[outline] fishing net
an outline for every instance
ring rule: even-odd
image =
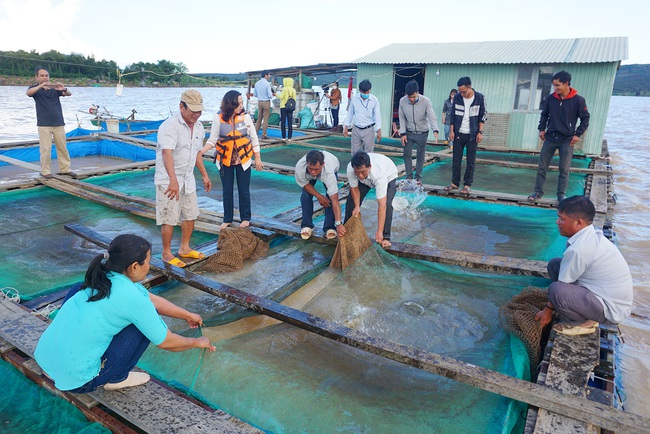
[[[531,374],[535,372],[541,356],[541,341],[543,330],[539,322],[535,320],[535,315],[544,308],[548,301],[547,291],[536,287],[529,286],[516,295],[508,302],[499,308],[499,320],[502,326],[507,332],[512,334],[519,338],[524,344],[529,356]]]
[[[205,264],[200,267],[199,271],[206,271],[216,273],[226,273],[242,269],[245,259],[257,259],[262,257],[268,252],[268,245],[253,234],[249,229],[241,228],[232,228],[228,227],[221,230],[218,242],[218,246],[219,250],[205,261]]]
[[[361,215],[350,219],[345,223],[346,235],[340,238],[330,264],[331,268],[345,269],[364,253],[372,244],[366,232],[362,222]]]

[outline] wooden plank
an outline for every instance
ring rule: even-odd
[[[467,384],[478,388],[580,420],[613,430],[642,431],[650,431],[650,419],[600,404],[591,402],[582,398],[563,394],[550,388],[510,377],[503,374],[437,354],[417,349],[381,338],[371,336],[344,326],[217,282],[186,270],[166,264],[154,257],[150,264],[172,278],[205,292],[238,304],[286,323],[355,348]],[[65,225],[66,229],[102,247],[106,248],[111,240],[78,225]]]
[[[590,189],[589,198],[595,206],[597,213],[606,214],[608,210],[608,186],[611,181],[611,172],[605,171],[606,175],[598,174],[594,174],[591,178],[591,187]],[[604,168],[606,163],[602,161],[596,162],[596,167]]]
[[[150,381],[144,385],[116,391],[106,391],[100,387],[89,395],[107,407],[148,433],[213,433],[217,434],[226,433],[261,433],[263,432],[230,415],[218,410],[214,411],[198,405],[191,401],[180,397],[177,393],[159,384],[155,381]]]
[[[0,161],[5,162],[12,165],[28,169],[34,171],[40,172],[40,166],[10,157],[4,155],[0,155]]]
[[[34,351],[39,338],[47,327],[46,323],[32,315],[28,310],[13,302],[0,297],[0,337],[10,342],[24,353],[33,358]]]
[[[564,394],[586,398],[586,392],[589,375],[598,363],[599,357],[599,333],[573,337],[555,334],[549,367],[545,379],[545,385]],[[540,408],[538,412],[534,434],[552,434],[597,433],[596,429],[587,423],[566,417]]]
[[[540,277],[548,277],[546,266],[546,262],[499,256],[489,256],[480,254],[415,245],[396,242],[392,242],[392,246],[384,250],[399,257],[409,258],[462,266],[495,272]]]

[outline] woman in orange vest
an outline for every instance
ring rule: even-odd
[[[258,171],[263,169],[258,138],[253,121],[249,115],[245,113],[241,94],[237,91],[231,90],[226,93],[222,100],[220,111],[216,114],[213,122],[210,136],[203,149],[204,153],[212,147],[216,148],[215,155],[215,164],[219,170],[222,185],[224,214],[223,222],[220,229],[227,227],[232,223],[234,211],[234,181],[236,176],[239,200],[240,227],[246,227],[250,226],[251,212],[250,187],[251,167],[254,156],[255,167]]]

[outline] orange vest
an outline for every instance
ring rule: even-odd
[[[215,161],[219,161],[222,166],[231,166],[235,158],[233,153],[236,152],[242,165],[252,159],[253,149],[251,141],[249,137],[243,114],[235,116],[232,122],[225,121],[219,115],[219,138],[216,144]]]

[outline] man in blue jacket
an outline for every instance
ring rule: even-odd
[[[487,118],[485,96],[473,90],[470,77],[461,77],[457,83],[458,92],[454,97],[452,115],[450,119],[450,129],[449,140],[454,143],[453,150],[452,183],[444,188],[445,192],[459,188],[460,183],[461,167],[464,150],[467,147],[466,158],[466,168],[463,180],[462,194],[469,194],[474,174],[477,149],[483,138],[483,128]]]
[[[553,77],[552,82],[555,92],[546,99],[538,127],[540,139],[544,142],[540,154],[534,193],[527,197],[529,201],[534,202],[543,197],[543,189],[548,168],[556,150],[559,150],[559,168],[560,174],[558,179],[557,196],[559,202],[565,198],[574,147],[588,127],[590,115],[584,98],[579,95],[576,90],[570,87],[571,75],[565,71],[559,71]],[[576,122],[580,120],[579,126]]]

